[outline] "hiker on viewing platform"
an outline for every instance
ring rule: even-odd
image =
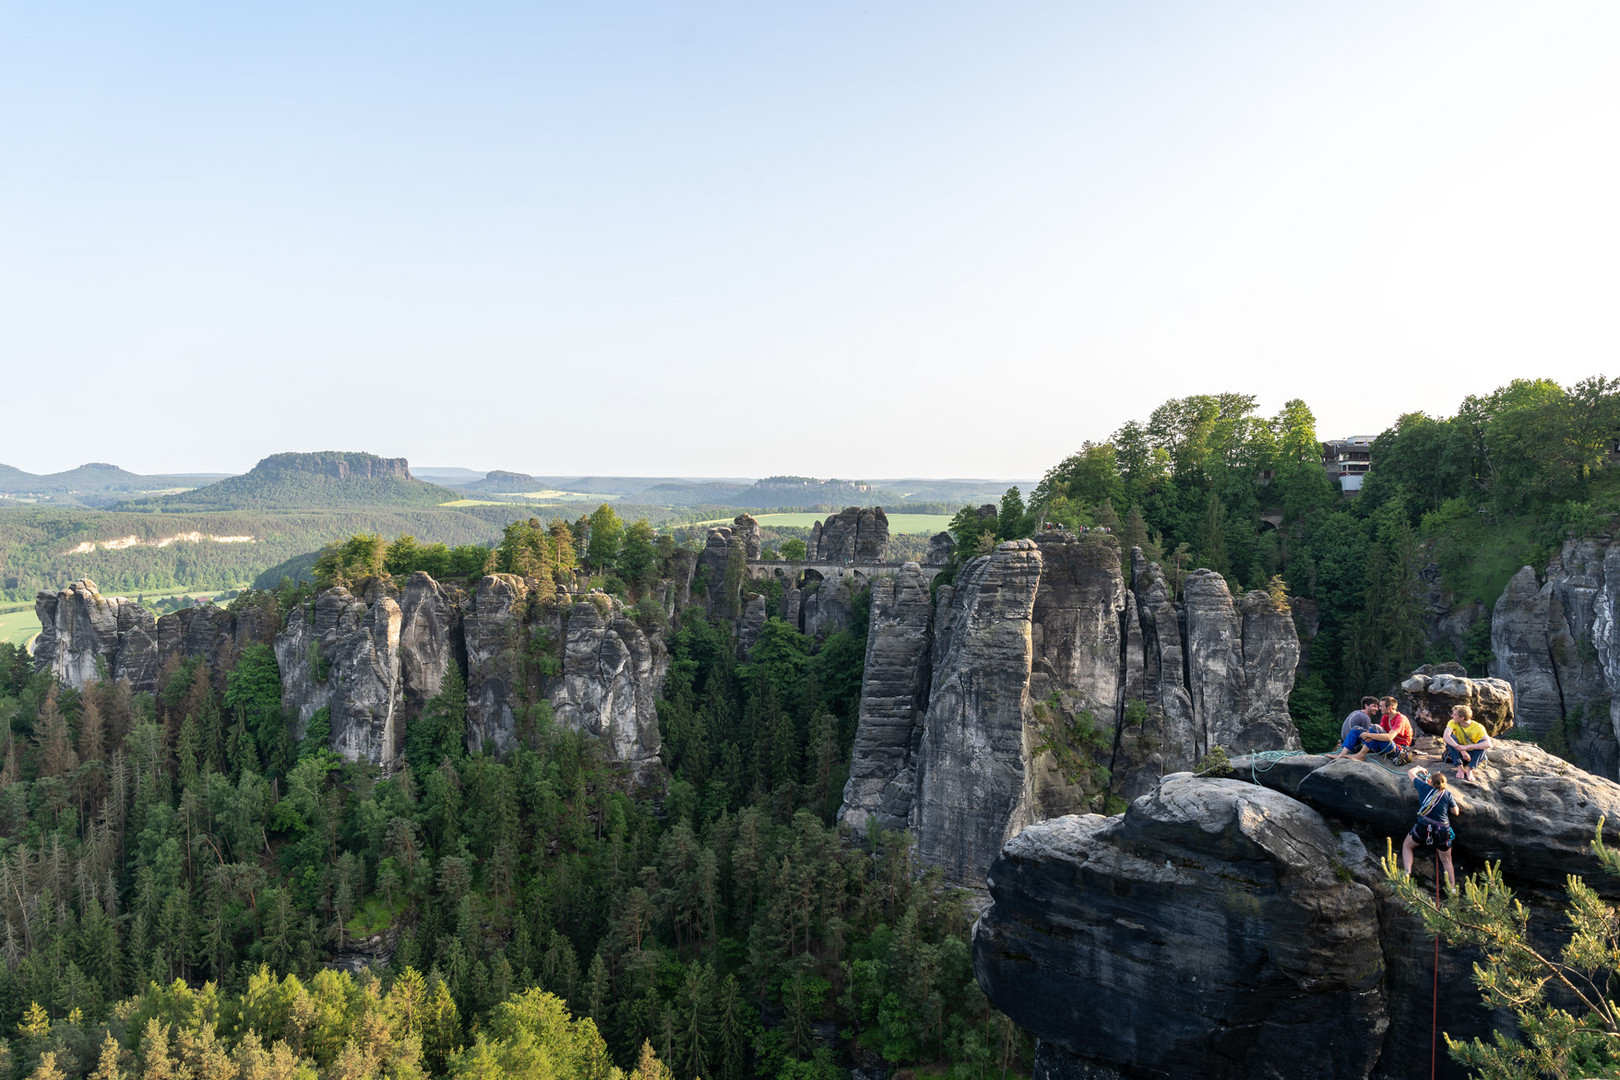
[[[1452,717],[1443,734],[1445,749],[1442,760],[1444,764],[1456,764],[1456,778],[1460,781],[1473,781],[1475,769],[1484,764],[1492,742],[1483,725],[1473,720],[1471,707],[1457,704],[1452,711]]]
[[[1461,809],[1456,797],[1448,790],[1445,775],[1437,771],[1432,773],[1419,765],[1408,771],[1419,797],[1418,818],[1403,841],[1401,860],[1402,872],[1410,876],[1414,850],[1419,845],[1436,850],[1449,885],[1455,889],[1455,879],[1451,851],[1455,835],[1450,823],[1450,815],[1461,815]]]

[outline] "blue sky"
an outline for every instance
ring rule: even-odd
[[[1232,389],[1258,394],[1268,411],[1297,395],[1313,405],[1324,435],[1376,431],[1410,408],[1442,412],[1513,377],[1616,373],[1620,66],[1611,63],[1620,10],[1615,4],[812,4],[0,3],[0,461],[41,472],[104,459],[138,471],[237,470],[281,449],[363,449],[435,464],[554,473],[1030,476],[1170,396]]]

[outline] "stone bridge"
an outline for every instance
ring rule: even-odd
[[[749,578],[756,581],[776,579],[783,581],[786,587],[802,587],[805,582],[848,576],[852,577],[857,586],[864,585],[878,575],[897,572],[905,562],[877,562],[859,563],[813,560],[796,561],[782,560],[749,560],[746,565]],[[921,565],[921,571],[930,580],[945,568],[938,565]]]

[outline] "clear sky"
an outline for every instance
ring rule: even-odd
[[[0,461],[41,473],[102,459],[138,471],[239,470],[278,450],[363,449],[427,465],[611,474],[1029,477],[1168,397],[1225,390],[1257,393],[1268,412],[1297,395],[1314,408],[1322,436],[1376,432],[1410,409],[1441,413],[1514,377],[1620,374],[1620,3],[754,3],[72,2],[0,1]]]

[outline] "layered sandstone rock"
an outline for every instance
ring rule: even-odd
[[[35,603],[42,628],[33,654],[36,671],[50,671],[59,681],[78,689],[102,677],[124,682],[136,693],[155,693],[164,664],[175,658],[199,659],[213,668],[229,667],[240,649],[255,643],[268,644],[276,631],[264,610],[250,607],[234,612],[205,603],[156,618],[138,603],[124,598],[103,597],[94,582],[87,579],[74,582],[59,593],[40,592]]]
[[[1033,541],[1003,542],[991,555],[973,561],[958,578],[948,606],[939,613],[931,661],[933,674],[916,767],[916,799],[911,814],[919,855],[926,864],[943,868],[950,881],[977,883],[1005,840],[1028,822],[1026,717],[1029,713],[1028,683],[1032,656],[1032,618],[1042,559]]]
[[[908,827],[915,786],[915,757],[922,733],[921,716],[927,701],[930,669],[932,606],[928,579],[916,563],[908,563],[892,578],[881,578],[873,584],[865,664],[852,766],[839,817],[864,833],[872,821],[891,831]]]
[[[1353,835],[1336,833],[1318,812],[1284,795],[1237,781],[1199,780],[1171,777],[1119,817],[1071,816],[1031,825],[1008,844],[989,871],[992,905],[974,928],[974,972],[993,1003],[1040,1039],[1046,1051],[1046,1071],[1084,1064],[1101,1076],[1364,1078],[1377,1058],[1387,1021],[1378,908],[1365,849]]]
[[[808,549],[809,561],[835,563],[881,563],[886,555],[889,533],[887,517],[882,507],[847,507],[839,513],[813,525]]]
[[[1188,578],[1186,609],[1178,611],[1162,573],[1135,553],[1134,589],[1125,588],[1116,539],[1104,533],[1079,537],[1053,530],[1036,541],[1009,543],[965,565],[954,586],[941,588],[931,614],[922,599],[921,570],[874,589],[868,668],[842,817],[855,826],[910,827],[924,861],[945,868],[950,880],[976,887],[1001,841],[1032,821],[1102,806],[1149,791],[1164,772],[1189,768],[1218,744],[1231,752],[1294,749],[1300,744],[1286,709],[1299,649],[1290,614],[1257,591],[1234,603],[1221,576],[1206,571]]]
[[[638,781],[649,782],[662,773],[659,760],[660,740],[656,705],[670,661],[660,636],[648,634],[624,613],[622,605],[601,603],[598,595],[573,604],[566,613],[563,671],[560,679],[549,681],[545,691],[557,722],[600,739],[607,759],[627,766]]]
[[[1487,1012],[1469,975],[1480,954],[1458,946],[1442,949],[1436,984],[1431,939],[1416,918],[1389,899],[1370,851],[1385,846],[1381,832],[1244,780],[1201,779],[1179,773],[1133,803],[1121,817],[1073,816],[1033,824],[1008,844],[989,871],[991,905],[974,928],[974,970],[989,999],[1038,1038],[1035,1073],[1042,1080],[1142,1080],[1186,1076],[1413,1080],[1431,1075],[1426,1047],[1435,992],[1447,1035],[1464,1040],[1503,1028],[1504,1017]],[[1417,801],[1410,788],[1387,796],[1404,832]],[[1465,1074],[1441,1049],[1437,1075],[1461,1079]],[[1556,933],[1556,920],[1534,910],[1532,933]],[[1384,772],[1363,764],[1359,773]]]
[[[1580,766],[1610,777],[1620,775],[1620,745],[1615,737],[1620,716],[1620,627],[1614,614],[1620,609],[1620,554],[1606,537],[1568,540],[1550,562],[1541,584],[1533,567],[1524,567],[1511,579],[1492,610],[1490,674],[1511,684],[1515,701],[1515,721],[1538,738],[1568,744]]]

